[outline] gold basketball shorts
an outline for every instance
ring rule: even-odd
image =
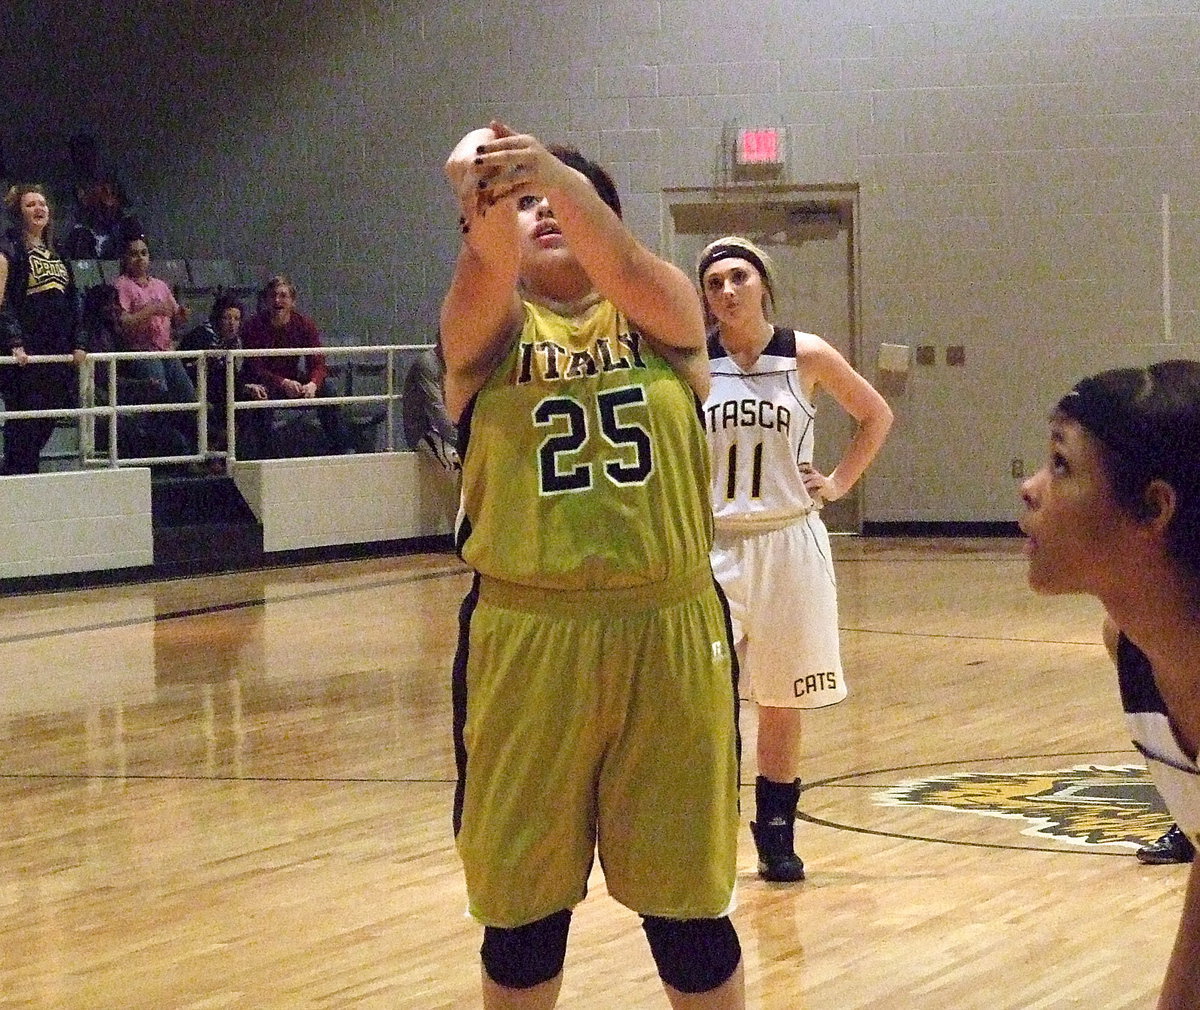
[[[739,756],[736,692],[726,610],[708,569],[673,586],[624,591],[548,593],[480,577],[463,610],[455,689],[459,790],[456,800],[457,845],[465,870],[470,914],[486,925],[514,928],[582,901],[594,854],[598,852],[610,895],[637,913],[672,918],[716,918],[730,909],[736,870]]]

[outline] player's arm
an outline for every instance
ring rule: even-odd
[[[1156,1010],[1193,1010],[1200,1005],[1200,977],[1195,970],[1195,965],[1200,962],[1200,861],[1194,861],[1190,867],[1183,908],[1171,956]],[[1110,657],[1115,664],[1118,658],[1119,628],[1107,613],[1102,622],[1102,639]]]
[[[464,231],[451,282],[441,308],[440,331],[446,369],[444,383],[447,413],[455,422],[494,369],[508,343],[521,324],[523,312],[518,292],[519,248],[515,199],[488,203],[477,187],[481,176],[475,163],[478,147],[496,138],[493,129],[480,129],[467,134],[452,151],[445,166],[446,175],[460,202]]]
[[[1157,1010],[1194,1010],[1200,1006],[1200,973],[1195,969],[1200,962],[1200,861],[1194,861],[1190,868],[1183,909],[1166,975],[1157,1006]]]
[[[826,341],[814,335],[797,333],[797,366],[807,388],[823,387],[857,423],[854,433],[835,469],[826,478],[815,472],[805,478],[811,492],[817,492],[825,501],[834,501],[846,494],[862,475],[880,450],[893,423],[893,412],[882,396],[863,376],[856,372],[839,352]]]
[[[682,270],[653,253],[637,239],[618,216],[600,198],[586,177],[569,168],[560,186],[547,194],[555,216],[572,250],[600,294],[613,303],[702,399],[707,396],[710,379],[705,346],[704,318],[699,298],[691,281]]]

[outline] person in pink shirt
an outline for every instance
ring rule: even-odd
[[[149,249],[144,235],[132,234],[124,237],[122,244],[121,271],[115,282],[121,308],[120,325],[121,349],[128,351],[165,351],[174,349],[172,326],[187,321],[188,310],[177,302],[169,286],[162,280],[151,275]],[[135,378],[158,382],[167,389],[167,401],[177,403],[198,402],[195,387],[180,359],[149,358],[130,362],[130,374]],[[195,439],[196,414],[180,411],[168,415],[192,443]]]

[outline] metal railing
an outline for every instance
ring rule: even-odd
[[[312,347],[290,348],[177,351],[91,352],[79,366],[79,407],[30,410],[0,409],[0,421],[41,418],[77,419],[79,434],[77,460],[80,467],[101,466],[109,467],[223,461],[226,472],[237,459],[237,413],[265,409],[308,409],[350,405],[384,404],[385,451],[395,450],[396,412],[401,396],[396,386],[398,357],[425,350],[428,345],[412,344],[325,346],[319,352],[327,361],[358,356],[384,361],[385,391],[377,393],[300,398],[251,400],[238,398],[238,370],[241,359],[251,357],[310,356]],[[195,361],[196,400],[184,402],[120,403],[118,397],[118,362],[175,358]],[[125,457],[119,455],[117,418],[130,415],[191,412],[196,417],[196,452],[187,454]],[[209,440],[208,363],[213,359],[223,360],[225,371],[225,449],[213,448]],[[111,362],[104,382],[106,403],[96,403],[95,366]],[[29,355],[28,364],[74,363],[71,355]],[[100,452],[95,443],[96,419],[108,419],[105,451]],[[13,356],[0,356],[0,368],[21,367]],[[348,367],[365,362],[349,361]]]

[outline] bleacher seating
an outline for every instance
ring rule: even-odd
[[[219,288],[232,289],[239,286],[236,272],[233,263],[226,259],[194,259],[188,259],[188,268],[190,275],[190,286],[201,291],[212,292]]]
[[[180,300],[195,312],[200,308],[205,316],[217,292],[221,290],[232,291],[245,301],[256,295],[267,275],[264,267],[256,265],[239,263],[226,259],[194,259],[157,259],[153,261],[152,273],[166,282],[176,293]],[[82,259],[71,261],[77,285],[81,292],[100,283],[113,283],[120,272],[120,262],[115,260]],[[254,306],[248,304],[247,311],[252,311]]]
[[[154,259],[150,270],[152,274],[165,282],[174,291],[178,292],[191,286],[191,280],[188,270],[187,262],[182,259]]]
[[[213,294],[206,292],[199,292],[181,291],[177,296],[178,302],[188,310],[188,321],[184,329],[186,330],[203,323],[207,321],[215,299]]]
[[[365,403],[360,405],[348,405],[343,408],[354,439],[355,449],[359,452],[372,452],[381,451],[383,426],[387,418],[387,406],[382,403]],[[345,377],[342,396],[387,394],[387,364],[383,361],[366,362],[350,360],[345,366]]]
[[[250,293],[257,293],[270,277],[270,273],[265,266],[254,264],[242,264],[237,265],[236,269],[237,283],[238,288]]]
[[[99,261],[92,259],[74,260],[71,265],[76,285],[81,292],[104,282]]]
[[[155,258],[151,272],[172,287],[180,303],[189,309],[189,328],[206,321],[217,293],[228,291],[239,296],[248,315],[256,310],[254,299],[271,272],[264,266],[220,258],[197,258]],[[394,429],[389,440],[386,436],[387,407],[382,401],[342,406],[357,452],[380,452],[388,443],[403,446],[398,409],[394,410]],[[387,366],[382,356],[368,355],[376,360],[351,360],[343,356],[329,360],[329,370],[337,395],[382,395],[388,392]],[[276,410],[272,422],[280,443],[293,446],[294,455],[318,455],[331,450],[312,410]],[[78,465],[81,451],[77,438],[79,425],[75,419],[63,418],[56,423],[55,440],[45,454],[63,466]],[[113,283],[120,274],[120,262],[115,260],[86,259],[71,261],[76,283],[81,292],[101,283]],[[398,391],[408,358],[403,352],[395,358],[397,376],[392,388]]]

